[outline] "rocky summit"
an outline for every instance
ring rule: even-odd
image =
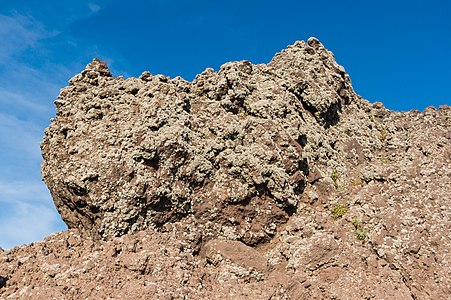
[[[385,109],[382,103],[371,104],[355,93],[349,76],[317,39],[311,37],[308,42],[300,41],[277,54],[268,64],[255,65],[247,61],[225,63],[218,72],[208,68],[192,81],[144,72],[139,78],[113,77],[105,63],[95,59],[63,89],[55,102],[57,113],[47,129],[41,146],[43,158],[42,173],[57,209],[70,230],[52,235],[42,241],[0,252],[0,299],[447,299],[451,293],[451,110],[450,106],[428,107],[425,111],[396,112]]]

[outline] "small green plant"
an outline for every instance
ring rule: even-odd
[[[357,239],[361,240],[365,240],[367,237],[367,233],[362,229],[357,229],[355,232],[355,237],[356,235]]]
[[[344,216],[348,211],[348,206],[344,204],[336,204],[333,208],[331,212],[334,219],[338,219]]]
[[[361,222],[357,217],[353,217],[352,219],[352,223],[355,228],[358,229],[362,227],[362,223]]]
[[[358,240],[364,240],[367,238],[367,234],[363,227],[362,223],[357,217],[353,217],[351,221],[356,230],[355,233],[355,235]]]
[[[338,189],[338,172],[336,170],[332,170],[334,171],[332,172],[330,177],[334,183],[336,189],[337,187]]]
[[[380,161],[385,164],[389,164],[391,162],[389,158],[384,156],[380,156],[382,157],[379,157]]]
[[[385,141],[387,137],[388,133],[388,131],[386,127],[384,125],[379,131],[379,138],[381,142]]]

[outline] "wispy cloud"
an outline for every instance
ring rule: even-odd
[[[46,97],[48,93],[55,93],[56,87],[54,82],[48,80],[47,76],[41,71],[39,71],[23,58],[23,53],[31,49],[33,53],[39,54],[43,51],[42,46],[38,43],[42,40],[55,36],[58,32],[45,30],[43,25],[38,21],[30,17],[17,14],[10,16],[0,14],[0,39],[2,46],[0,50],[0,112],[10,111],[15,109],[19,109],[19,111],[28,110],[33,114],[37,114],[45,112],[50,113],[49,105],[40,104],[41,97]]]
[[[8,203],[9,204],[17,204],[19,205],[26,204],[30,205],[35,204],[43,204],[43,202],[47,202],[49,195],[49,193],[46,187],[38,182],[32,181],[12,181],[0,180],[0,204]]]
[[[95,3],[88,3],[88,7],[91,13],[96,13],[101,10],[101,6]]]
[[[39,164],[42,160],[39,147],[39,143],[43,135],[43,128],[53,110],[52,100],[56,97],[59,76],[64,70],[64,66],[51,65],[48,70],[39,70],[23,57],[23,53],[30,50],[34,53],[39,53],[43,51],[39,42],[54,35],[58,32],[47,31],[41,23],[32,18],[16,14],[11,16],[0,15],[0,38],[1,42],[0,53],[0,185],[0,246],[6,249],[22,244],[38,240],[55,231],[65,229],[65,226],[53,205],[49,192],[40,178]]]
[[[20,120],[15,115],[5,114],[0,112],[0,149],[2,150],[2,154],[0,154],[0,158],[6,153],[11,153],[18,157],[30,156],[40,161],[40,155],[39,144],[42,135],[41,130],[37,125],[32,122]],[[2,164],[8,163],[3,160]]]
[[[51,107],[42,103],[43,102],[36,101],[36,95],[31,94],[27,91],[16,91],[8,89],[4,87],[0,86],[0,104],[6,112],[10,108],[14,108],[16,111],[18,108],[22,108],[26,110],[31,110],[38,114],[45,113],[50,113]]]
[[[41,239],[52,232],[64,229],[65,225],[54,207],[50,194],[41,179],[39,166],[42,160],[39,147],[44,128],[49,124],[49,119],[54,116],[53,100],[57,97],[60,88],[89,61],[84,61],[94,53],[105,59],[98,47],[94,44],[84,41],[82,37],[72,35],[69,26],[78,20],[82,20],[100,12],[107,5],[107,1],[92,1],[68,5],[59,4],[60,9],[53,12],[52,22],[47,22],[41,10],[35,17],[18,13],[0,14],[0,185],[0,246],[6,248]],[[114,73],[115,60],[108,58]],[[62,14],[59,10],[67,12]]]
[[[40,22],[37,21],[32,18],[20,15],[9,16],[5,15],[0,15],[0,39],[2,42],[2,47],[0,47],[0,63],[2,64],[7,63],[11,56],[29,47],[33,47],[40,39],[47,38],[53,35],[57,34],[57,32],[46,31]]]
[[[66,227],[57,213],[51,201],[49,193],[44,184],[33,181],[10,181],[0,180],[0,227],[2,231],[0,235],[0,246],[5,249],[9,249],[14,246],[39,240],[53,232],[66,229]]]

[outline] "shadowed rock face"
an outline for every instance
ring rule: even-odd
[[[104,63],[94,60],[63,89],[56,103],[57,115],[47,130],[42,146],[43,159],[42,172],[59,211],[70,230],[49,236],[43,241],[5,251],[0,248],[0,299],[390,299],[448,299],[451,292],[450,260],[451,110],[449,106],[400,113],[386,110],[381,103],[371,104],[354,93],[348,76],[315,38],[307,42],[298,42],[279,53],[266,65],[254,65],[245,61],[225,64],[218,73],[208,69],[191,82],[143,73],[140,78],[114,78]]]
[[[187,82],[180,78],[170,79],[161,75],[153,76],[147,72],[139,78],[113,78],[105,63],[95,60],[81,73],[70,80],[70,85],[62,90],[56,103],[57,115],[47,130],[41,147],[44,159],[42,173],[54,199],[55,204],[69,228],[77,228],[91,236],[104,237],[121,235],[128,232],[161,225],[191,215],[210,222],[219,235],[225,231],[250,245],[266,241],[274,234],[278,224],[284,223],[295,210],[305,187],[310,170],[309,153],[317,152],[316,145],[304,149],[311,137],[308,133],[314,128],[321,133],[339,122],[343,108],[358,99],[351,86],[349,77],[335,61],[332,53],[328,51],[314,38],[307,43],[299,42],[278,54],[266,65],[254,65],[246,61],[227,63],[216,73],[209,69],[197,76],[193,82]]]

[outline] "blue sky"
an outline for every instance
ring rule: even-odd
[[[246,59],[254,63],[267,63],[273,55],[295,41],[315,36],[331,51],[350,75],[356,92],[372,102],[381,101],[390,109],[397,110],[423,109],[430,105],[451,104],[451,0],[372,1],[285,1],[244,0],[212,1],[165,0],[145,1],[94,0],[90,1],[32,0],[1,0],[0,5],[0,246],[6,249],[22,244],[38,240],[49,234],[66,228],[56,211],[47,189],[41,181],[39,167],[41,160],[39,145],[44,129],[55,114],[53,101],[67,81],[95,57],[106,60],[114,76],[139,76],[145,69],[154,74],[160,73],[174,77],[178,75],[190,80],[209,66],[218,70],[221,64],[229,61]]]

